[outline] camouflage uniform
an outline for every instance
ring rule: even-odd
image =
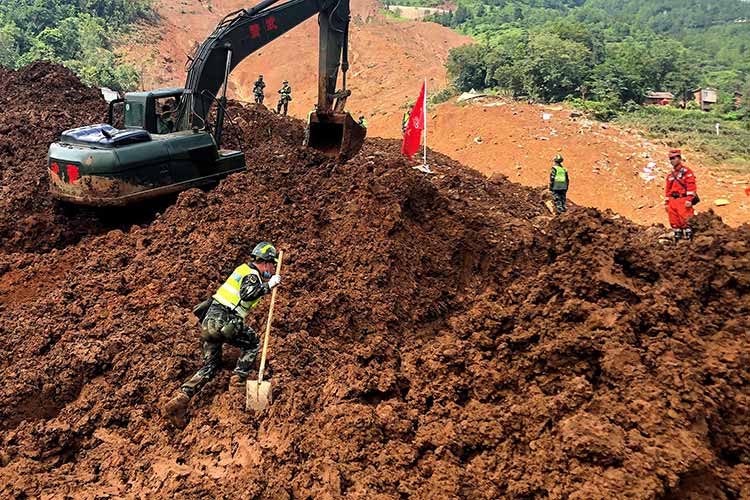
[[[254,92],[255,102],[258,104],[263,104],[264,98],[264,90],[266,86],[265,82],[260,78],[254,83],[253,94]]]
[[[283,107],[283,115],[287,115],[288,108],[288,104],[292,99],[291,94],[292,90],[290,85],[288,83],[284,83],[282,87],[278,92],[280,96],[276,111],[280,115]]]
[[[234,372],[243,381],[247,378],[259,350],[259,341],[257,333],[250,327],[246,325],[241,317],[229,308],[213,300],[201,323],[201,335],[204,366],[199,370],[186,382],[179,389],[191,398],[196,393],[215,376],[222,360],[222,347],[224,343],[241,348],[241,353]],[[250,302],[270,293],[270,287],[254,274],[249,274],[241,281],[240,295],[243,301]]]

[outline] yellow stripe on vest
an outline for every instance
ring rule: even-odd
[[[262,298],[260,297],[252,301],[242,301],[240,294],[242,280],[248,275],[253,274],[257,276],[260,281],[260,274],[255,270],[246,264],[242,264],[234,270],[234,271],[226,281],[217,291],[213,296],[214,300],[231,309],[243,319],[246,317],[250,309],[256,306]]]

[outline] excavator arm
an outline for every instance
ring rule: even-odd
[[[231,71],[248,56],[314,15],[319,14],[318,22],[320,28],[318,106],[317,115],[311,120],[317,123],[330,124],[314,132],[309,144],[315,148],[317,143],[327,152],[348,158],[358,151],[364,139],[365,131],[355,123],[349,115],[343,112],[343,106],[349,93],[345,87],[346,83],[348,31],[350,13],[348,0],[290,0],[274,7],[279,0],[265,0],[251,8],[234,12],[226,16],[207,39],[198,48],[190,64],[183,96],[178,116],[178,129],[205,128],[212,105],[218,100],[215,133],[216,143],[220,144],[226,98],[226,84]],[[339,69],[342,65],[342,55],[344,60],[342,69],[344,90],[336,92]],[[217,95],[223,88],[222,95]]]

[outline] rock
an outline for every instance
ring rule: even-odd
[[[712,236],[700,235],[693,238],[693,245],[698,248],[702,248],[706,249],[711,247],[715,240]]]

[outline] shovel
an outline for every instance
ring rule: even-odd
[[[272,392],[271,389],[271,383],[263,380],[263,376],[266,362],[267,351],[277,288],[276,286],[272,291],[269,312],[265,332],[258,380],[246,380],[246,411],[252,410],[257,411],[266,409],[271,403]],[[277,265],[276,274],[280,274],[283,252],[280,250]]]

